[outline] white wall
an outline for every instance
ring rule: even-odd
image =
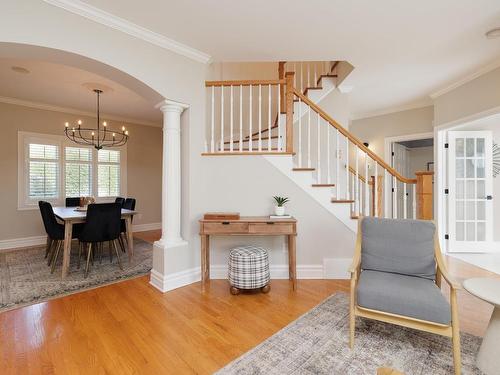
[[[434,161],[433,146],[429,146],[427,147],[423,147],[413,148],[409,149],[410,165],[409,175],[414,176],[416,171],[423,171],[427,170],[427,163]]]

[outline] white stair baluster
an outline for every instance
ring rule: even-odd
[[[327,184],[331,184],[331,166],[330,161],[330,143],[331,131],[331,127],[329,123],[327,123]]]
[[[360,180],[359,177],[359,147],[356,143],[355,156],[355,178],[356,184],[354,190],[354,196],[355,204],[354,204],[356,215],[360,215],[361,209],[361,207],[359,203],[360,196],[359,191],[359,186],[358,181]]]
[[[233,152],[233,87],[231,84],[230,89],[230,152]]]
[[[262,151],[262,85],[259,84],[259,89],[258,108],[258,133],[259,131],[258,138],[258,152]]]
[[[335,186],[336,195],[336,199],[339,200],[340,198],[340,179],[339,181],[340,175],[340,144],[339,133],[338,129],[335,129],[335,135],[336,141],[335,145],[336,147],[335,154],[336,162],[335,171],[336,177],[335,175],[335,180],[336,188]]]
[[[307,145],[308,153],[308,168],[311,168],[311,111],[312,111],[310,107],[308,107],[308,122],[307,137],[307,141],[308,147]]]
[[[253,96],[252,94],[253,88],[252,90],[252,85],[249,85],[249,151],[252,152],[253,148],[253,141],[252,126],[252,122],[253,104],[252,100]]]
[[[298,102],[299,108],[298,133],[298,165],[301,169],[302,167],[302,117],[302,104],[300,96]]]
[[[242,152],[243,150],[243,120],[242,101],[243,101],[242,96],[243,88],[242,90],[242,85],[240,85],[239,96],[239,123],[240,121],[239,128],[239,151]]]
[[[383,182],[383,194],[384,214],[384,218],[389,218],[389,209],[388,190],[389,186],[388,179],[387,173],[388,174],[387,170],[384,167],[383,177],[384,175]]]
[[[350,142],[348,137],[345,137],[346,141],[345,160],[346,158],[346,176],[348,176],[350,172],[349,167],[349,156],[350,158],[349,151],[349,144]],[[346,199],[349,200],[350,200],[350,193],[349,184],[349,180],[350,179],[346,178]]]
[[[375,198],[374,199],[374,208],[373,206],[374,212],[374,216],[378,217],[379,216],[378,213],[378,163],[379,162],[375,161],[375,171],[374,175],[375,175],[373,188],[374,193],[373,193]]]
[[[215,148],[215,140],[214,136],[215,130],[215,99],[214,95],[215,90],[215,86],[212,86],[211,91],[211,135],[210,148],[210,152],[213,153]]]
[[[320,115],[321,114],[317,113],[317,181],[320,185],[321,181],[321,150],[320,152],[321,145],[320,147],[321,141],[321,131],[320,133],[321,126],[321,122]]]
[[[412,215],[413,219],[416,219],[416,184],[413,184],[412,191]]]
[[[403,182],[403,208],[404,212],[403,214],[404,219],[407,219],[407,184]]]
[[[369,204],[370,200],[369,195],[369,187],[368,183],[370,178],[369,175],[369,164],[368,155],[369,154],[365,153],[365,184],[364,191],[365,195],[364,199],[365,203],[365,216],[369,216],[370,215],[369,210]]]
[[[393,182],[393,193],[392,191],[393,197],[393,218],[397,218],[398,214],[397,209],[398,204],[397,200],[397,181],[395,177],[392,178]]]
[[[220,123],[221,131],[220,148],[220,152],[224,152],[224,86],[221,86],[221,125]]]
[[[284,151],[283,150],[282,143],[282,139],[281,118],[281,99],[280,92],[281,86],[282,85],[278,84],[277,89],[277,106],[278,134],[278,143],[277,141],[278,152]]]
[[[271,121],[271,103],[272,105],[271,99],[272,93],[271,89],[271,85],[269,83],[268,88],[268,151],[270,152],[272,147],[271,142],[271,137],[272,129],[271,131],[272,126]]]

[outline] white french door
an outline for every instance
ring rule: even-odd
[[[492,194],[493,190],[492,161],[492,131],[448,131],[449,150],[448,155],[448,166],[449,176],[448,180],[449,198],[448,206],[449,210],[448,222],[449,252],[487,252],[494,251],[493,242],[493,215]]]

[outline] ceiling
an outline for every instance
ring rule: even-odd
[[[487,40],[483,34],[491,28],[500,26],[500,0],[421,0],[414,4],[399,0],[360,0],[356,1],[326,0],[293,1],[287,0],[255,0],[248,2],[229,0],[208,1],[192,0],[175,1],[171,0],[83,0],[88,4],[211,55],[214,61],[339,60],[349,61],[356,69],[348,80],[354,87],[351,96],[353,117],[389,108],[430,104],[429,94],[500,58],[500,39]]]
[[[73,110],[96,113],[96,95],[91,88],[103,88],[104,92],[101,97],[101,113],[109,120],[118,120],[150,125],[160,126],[162,119],[162,113],[153,107],[161,100],[146,99],[127,87],[115,81],[98,74],[77,67],[29,58],[3,58],[0,50],[0,97],[12,98],[37,104],[67,108],[69,111]],[[14,71],[11,67],[20,67],[27,69],[30,73],[21,73]]]

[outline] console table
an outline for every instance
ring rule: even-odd
[[[202,286],[210,279],[210,236],[216,235],[221,236],[246,235],[259,236],[272,236],[283,235],[287,236],[289,263],[289,278],[292,282],[292,289],[296,290],[296,241],[297,229],[296,231],[297,220],[293,218],[281,219],[271,219],[268,217],[240,217],[239,219],[229,220],[208,220],[204,219],[200,220],[201,252],[201,264]]]

